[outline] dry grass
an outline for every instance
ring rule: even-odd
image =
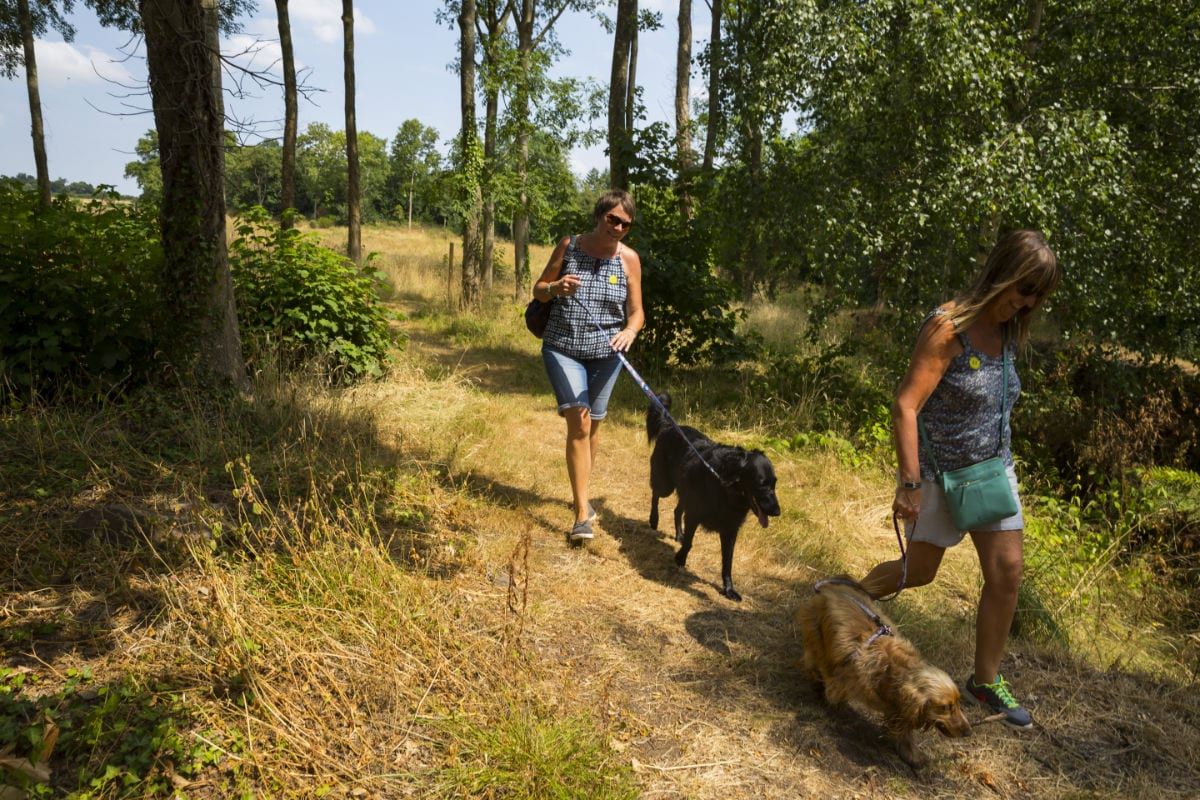
[[[400,301],[457,305],[461,297],[461,237],[448,229],[418,225],[412,228],[391,224],[363,228],[363,250],[375,254],[374,266],[385,273]],[[511,297],[513,250],[511,242],[497,241],[494,256],[497,266],[495,277],[495,296]],[[344,251],[346,246],[346,231],[341,228],[314,229],[321,243],[331,248]],[[542,245],[530,245],[530,269],[534,279],[539,275],[553,248]],[[452,242],[454,246],[454,267],[448,275],[447,263]]]
[[[436,231],[366,230],[366,241],[394,282],[409,344],[388,380],[335,392],[302,377],[259,374],[252,403],[145,398],[101,409],[5,410],[0,445],[0,552],[13,554],[0,615],[6,667],[37,678],[35,688],[0,696],[40,700],[42,730],[52,709],[64,733],[47,759],[58,789],[120,763],[131,777],[100,782],[97,797],[186,796],[595,797],[1188,797],[1200,782],[1192,754],[1200,745],[1200,703],[1185,668],[1164,653],[1119,594],[1104,594],[1101,607],[1114,624],[1072,639],[1074,647],[1017,638],[1004,668],[1041,724],[1024,738],[986,723],[970,741],[929,740],[934,765],[917,775],[901,764],[869,715],[827,709],[799,677],[790,613],[816,577],[835,572],[861,573],[894,551],[883,470],[848,466],[829,450],[774,453],[784,514],[767,531],[745,528],[734,567],[745,602],[735,605],[716,595],[720,551],[715,537],[702,532],[685,573],[673,567],[674,543],[645,526],[649,500],[641,395],[624,382],[614,401],[593,486],[601,533],[589,548],[569,551],[562,540],[569,516],[561,430],[517,302],[499,300],[477,319],[448,314],[444,306],[444,240]],[[978,571],[970,551],[957,549],[934,586],[905,593],[889,610],[929,659],[960,675],[969,666]],[[110,729],[89,746],[74,723],[166,720],[168,735],[147,766],[134,766]],[[753,444],[758,432],[732,417],[702,414],[704,388],[684,392],[680,415],[721,440]],[[136,510],[146,533],[112,531],[96,540],[76,530],[81,511],[120,506]],[[93,676],[69,693],[70,671],[86,667]],[[131,711],[102,703],[118,687]]]

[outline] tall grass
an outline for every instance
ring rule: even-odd
[[[492,779],[510,782],[515,796],[528,796],[521,787],[550,787],[561,796],[630,797],[630,776],[612,757],[596,723],[585,718],[561,719],[532,692],[541,668],[514,645],[516,619],[501,596],[480,604],[473,535],[462,526],[467,500],[446,478],[436,454],[409,447],[383,414],[396,395],[394,383],[334,391],[321,377],[269,372],[260,373],[250,394],[207,398],[163,387],[88,407],[40,405],[3,410],[0,552],[11,554],[0,633],[6,652],[41,653],[37,684],[0,673],[0,728],[21,734],[16,755],[44,761],[58,793],[90,788],[97,797],[153,796],[201,779],[221,797],[244,792],[304,796],[359,789],[382,795],[448,796],[439,789]],[[169,737],[152,737],[128,723],[170,706]],[[426,378],[403,364],[394,380],[417,394]],[[62,669],[86,666],[89,677],[67,691]],[[59,729],[63,735],[45,751],[40,744]],[[88,527],[97,511],[112,524]],[[504,763],[512,775],[495,777]]]

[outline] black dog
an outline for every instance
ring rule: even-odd
[[[717,444],[694,428],[679,426],[687,441],[670,423],[658,405],[651,403],[647,413],[647,437],[654,446],[650,461],[650,480],[652,495],[649,525],[657,531],[659,499],[678,492],[678,503],[675,509],[675,539],[682,544],[675,558],[678,567],[685,566],[697,527],[702,526],[719,534],[721,543],[723,596],[736,601],[743,599],[734,588],[731,577],[732,559],[738,533],[748,513],[753,511],[762,527],[768,527],[768,517],[781,515],[775,490],[776,478],[771,461],[760,451]],[[670,397],[665,393],[658,396],[664,407],[670,408]],[[711,472],[688,445],[688,441],[717,474]]]

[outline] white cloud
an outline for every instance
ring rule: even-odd
[[[609,168],[609,160],[602,145],[595,145],[588,148],[577,148],[569,155],[569,160],[572,171],[579,177],[585,177],[591,169],[595,169],[603,172]]]
[[[330,43],[340,41],[342,34],[341,11],[341,3],[336,0],[290,0],[289,5],[289,15],[292,20],[306,26],[321,42]],[[378,31],[375,23],[359,10],[355,10],[355,34],[369,35]]]
[[[110,81],[133,83],[133,78],[123,64],[101,49],[84,44],[81,49],[68,42],[39,40],[34,43],[40,83],[49,86],[62,86],[74,83],[87,83],[92,84]]]

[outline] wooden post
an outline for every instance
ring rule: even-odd
[[[449,251],[447,263],[447,298],[448,306],[453,310],[453,286],[454,264],[454,254],[455,244],[452,240],[449,244]]]

